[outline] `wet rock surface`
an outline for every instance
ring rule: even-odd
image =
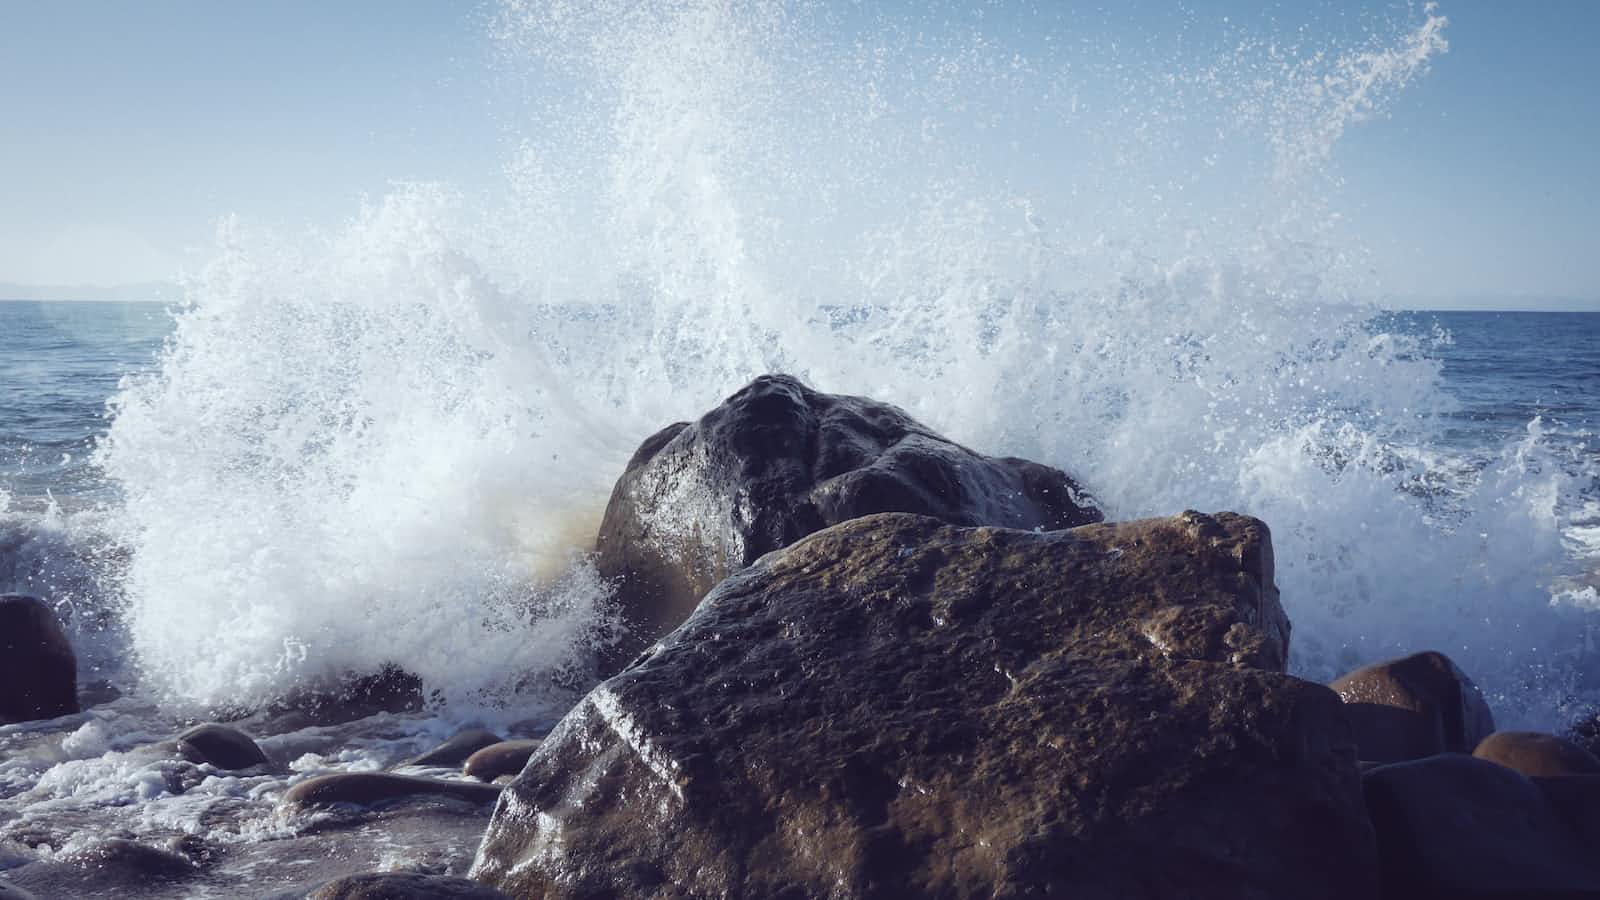
[[[1188,515],[1051,533],[955,527],[918,515],[882,515],[846,522],[773,554],[719,585],[686,623],[641,660],[594,690],[551,733],[497,806],[472,874],[516,897],[616,897],[1367,897],[1376,893],[1376,859],[1343,706],[1328,688],[1284,676],[1289,626],[1277,601],[1266,528],[1246,517]]]
[[[1484,739],[1473,752],[1474,757],[1497,763],[1529,776],[1600,775],[1600,759],[1574,742],[1554,735],[1523,731],[1496,732]]]
[[[1575,822],[1549,801],[1545,786],[1503,766],[1460,754],[1448,754],[1376,768],[1363,775],[1367,804],[1378,838],[1384,897],[1497,898],[1571,898],[1600,896],[1600,854],[1575,826]]]
[[[515,775],[521,772],[527,761],[542,743],[541,738],[500,742],[481,749],[468,758],[464,766],[464,774],[491,783],[501,776]]]
[[[76,656],[53,609],[39,598],[22,594],[0,594],[0,724],[52,718],[78,712]]]
[[[196,764],[209,764],[223,770],[241,770],[270,764],[268,758],[254,740],[239,729],[215,723],[205,723],[186,730],[176,738],[176,750],[185,759]]]
[[[1496,729],[1491,711],[1477,686],[1445,654],[1427,651],[1362,668],[1338,679],[1330,685],[1347,705],[1346,713],[1353,726],[1362,760],[1386,763],[1418,759],[1442,753],[1470,753]]]
[[[760,377],[694,423],[675,423],[643,442],[614,488],[597,539],[597,567],[603,576],[619,580],[620,611],[629,630],[613,653],[601,661],[602,674],[610,675],[656,639],[682,622],[708,590],[733,572],[815,531],[856,517],[881,512],[916,512],[953,524],[1054,530],[1101,520],[1092,500],[1063,472],[1024,459],[985,457],[938,435],[892,405],[865,398],[820,393],[785,375]]]
[[[375,772],[351,772],[318,776],[299,783],[284,792],[281,802],[285,807],[304,807],[337,804],[367,806],[419,797],[445,797],[480,804],[492,803],[497,799],[501,789],[496,786],[469,781],[409,776]]]
[[[494,744],[502,742],[502,738],[490,731],[480,728],[470,728],[459,732],[441,744],[424,753],[405,761],[401,765],[451,768],[460,766],[477,751]]]
[[[462,878],[408,873],[371,873],[340,878],[321,887],[309,895],[309,900],[436,900],[509,900],[503,893],[476,882]]]

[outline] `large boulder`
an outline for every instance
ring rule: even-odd
[[[1347,714],[1353,726],[1362,760],[1385,763],[1420,759],[1441,753],[1471,753],[1495,728],[1493,716],[1481,692],[1453,661],[1442,653],[1427,651],[1362,668],[1340,678],[1330,685],[1347,705]]]
[[[0,594],[0,724],[51,718],[78,712],[76,656],[55,612],[39,598],[20,594]]]
[[[1592,898],[1600,895],[1600,857],[1593,846],[1586,845],[1573,820],[1550,802],[1548,787],[1504,766],[1460,754],[1443,755],[1375,768],[1365,774],[1365,795],[1377,836],[1385,897],[1496,898]]]
[[[719,584],[684,624],[633,665],[596,688],[558,724],[500,800],[471,875],[518,898],[818,897],[1357,898],[1375,895],[1375,854],[1352,743],[1338,697],[1325,687],[1283,675],[1289,629],[1274,587],[1266,527],[1244,516],[1187,514],[1167,519],[1048,532],[954,527],[922,516],[891,514],[853,520],[802,540]]]
[[[597,566],[601,575],[618,581],[619,612],[627,630],[617,647],[600,664],[607,676],[684,620],[712,585],[764,555],[823,528],[879,511],[920,513],[953,524],[1053,530],[1099,521],[1102,515],[1079,486],[1061,471],[1022,459],[985,457],[938,435],[892,405],[864,398],[820,393],[789,376],[771,375],[759,378],[693,423],[676,423],[646,440],[630,461],[611,495],[597,539]]]

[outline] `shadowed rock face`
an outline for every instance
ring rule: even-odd
[[[1385,763],[1419,759],[1441,753],[1469,753],[1495,729],[1493,716],[1477,686],[1446,656],[1431,650],[1359,669],[1330,684],[1347,705],[1347,714],[1354,728],[1361,759]]]
[[[913,512],[954,524],[1054,530],[1101,520],[1092,500],[1063,472],[1024,459],[985,457],[939,436],[894,406],[865,398],[819,393],[786,375],[760,377],[696,422],[672,425],[643,442],[614,488],[597,540],[597,565],[601,575],[619,580],[620,610],[630,632],[600,666],[607,676],[685,619],[712,585],[764,555],[825,527],[875,512]]]
[[[1365,795],[1379,841],[1384,897],[1557,898],[1600,897],[1600,871],[1593,843],[1593,807],[1586,817],[1591,826],[1586,841],[1582,808],[1597,797],[1595,779],[1582,776],[1533,780],[1504,766],[1459,754],[1442,754],[1425,759],[1379,767],[1365,773]],[[1579,791],[1569,801],[1566,781]]]
[[[1353,749],[1337,697],[1326,688],[1282,675],[1289,631],[1273,586],[1265,526],[1246,517],[1188,515],[1049,533],[949,526],[919,515],[879,515],[851,521],[811,536],[721,583],[678,630],[631,667],[599,686],[558,725],[501,799],[474,865],[473,876],[518,897],[818,897],[1341,898],[1374,896],[1375,855]]]
[[[53,610],[39,598],[18,594],[0,594],[0,724],[51,718],[78,712],[75,654]]]

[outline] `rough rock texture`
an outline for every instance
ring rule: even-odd
[[[373,873],[344,877],[328,883],[310,894],[309,900],[436,900],[508,900],[503,893],[473,881],[456,877],[403,873]]]
[[[252,738],[236,728],[215,723],[204,723],[181,733],[176,740],[176,751],[185,759],[196,764],[209,764],[223,770],[238,770],[269,764],[268,758]]]
[[[466,760],[463,774],[488,782],[493,782],[496,778],[507,775],[515,775],[521,772],[527,761],[543,742],[539,739],[502,741],[475,752]]]
[[[438,746],[416,757],[405,761],[401,765],[437,767],[455,767],[461,765],[475,752],[491,745],[499,743],[503,740],[493,732],[480,728],[470,728],[459,732]]]
[[[75,654],[54,611],[38,598],[20,594],[0,594],[0,724],[52,718],[80,711],[76,689],[77,670]]]
[[[497,799],[501,789],[496,786],[466,781],[408,776],[374,772],[353,772],[318,776],[299,783],[285,791],[281,801],[284,806],[306,806],[345,803],[365,806],[417,797],[434,796],[453,798],[473,803],[491,803]]]
[[[9,883],[0,878],[0,900],[37,900],[36,896],[32,893],[20,887]]]
[[[894,406],[864,398],[819,393],[786,375],[760,377],[693,424],[677,423],[647,439],[634,455],[612,493],[597,539],[597,567],[603,576],[619,580],[620,612],[629,632],[600,665],[607,676],[684,620],[712,585],[761,556],[827,526],[872,513],[911,511],[954,524],[1053,530],[1101,520],[1092,500],[1063,472],[1027,460],[985,457],[939,436]]]
[[[1375,895],[1375,856],[1354,751],[1338,698],[1326,688],[1283,675],[1289,627],[1277,600],[1266,528],[1245,516],[1188,514],[1166,519],[1045,533],[951,526],[917,515],[882,515],[846,522],[771,555],[716,587],[687,622],[637,663],[596,688],[551,733],[498,805],[471,874],[517,897],[940,898],[1361,898]]]
[[[1347,704],[1347,714],[1354,728],[1362,760],[1389,763],[1423,758],[1441,753],[1469,753],[1495,729],[1493,717],[1479,689],[1447,656],[1431,650],[1363,668],[1342,677],[1330,685]]]
[[[1600,896],[1600,853],[1584,845],[1571,823],[1550,804],[1541,785],[1503,766],[1459,754],[1448,754],[1376,768],[1364,774],[1366,800],[1377,834],[1385,897],[1496,898],[1570,898]]]
[[[1484,739],[1473,752],[1474,757],[1497,763],[1529,776],[1600,775],[1600,760],[1587,750],[1573,742],[1553,735],[1535,732],[1511,731],[1495,733]]]

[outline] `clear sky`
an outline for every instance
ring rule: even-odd
[[[443,180],[470,190],[493,185],[516,131],[517,100],[498,71],[485,25],[493,10],[478,4],[404,1],[223,3],[206,0],[153,0],[149,3],[0,1],[0,282],[61,285],[169,280],[179,267],[204,260],[217,218],[234,211],[268,223],[331,225],[350,216],[360,196],[379,194],[394,180]],[[1600,1],[1550,0],[1533,3],[1443,0],[1450,50],[1392,106],[1391,115],[1351,131],[1337,152],[1347,186],[1340,203],[1370,245],[1387,291],[1434,305],[1600,303]],[[1216,0],[1198,3],[1082,4],[1100,28],[1134,37],[1199,18],[1282,30],[1307,14],[1303,4]]]

